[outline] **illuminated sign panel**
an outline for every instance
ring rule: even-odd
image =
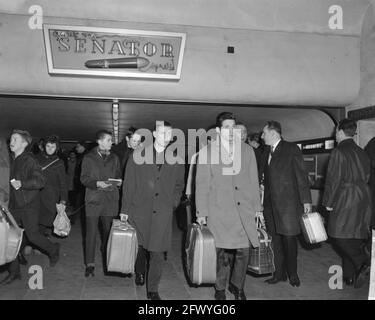
[[[180,80],[186,35],[182,33],[161,32],[138,30],[69,26],[57,25],[43,25],[49,74],[92,76],[100,76],[134,78],[150,78]]]

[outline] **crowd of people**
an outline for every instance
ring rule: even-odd
[[[85,277],[95,276],[95,250],[99,222],[102,230],[101,252],[104,258],[112,220],[121,213],[126,215],[130,224],[136,229],[139,245],[135,268],[135,282],[138,287],[146,284],[148,299],[161,300],[158,290],[162,276],[165,254],[171,247],[173,213],[180,203],[184,192],[194,204],[196,222],[201,225],[207,224],[216,241],[217,269],[214,298],[218,300],[226,300],[226,285],[236,299],[246,300],[244,288],[250,248],[259,246],[256,218],[261,219],[272,237],[274,253],[275,271],[266,282],[270,285],[289,280],[290,286],[299,287],[301,282],[297,270],[297,236],[301,233],[300,220],[302,214],[313,211],[310,186],[301,151],[296,144],[283,140],[281,124],[276,121],[267,121],[261,133],[248,133],[246,128],[231,112],[222,112],[216,119],[216,137],[199,147],[189,166],[168,160],[172,155],[166,151],[172,140],[172,124],[166,121],[158,121],[153,131],[153,142],[149,145],[143,145],[142,138],[135,127],[131,127],[121,143],[113,145],[111,131],[99,130],[96,136],[96,146],[90,149],[82,141],[65,157],[59,154],[60,146],[59,137],[52,135],[40,141],[31,153],[32,138],[28,131],[14,130],[7,145],[5,139],[0,139],[0,201],[8,206],[16,221],[26,230],[19,256],[8,267],[9,274],[1,282],[2,286],[21,278],[20,264],[27,264],[23,249],[28,245],[48,255],[52,267],[59,261],[59,244],[52,242],[51,233],[56,212],[56,204],[69,206],[72,225],[78,217],[83,219],[85,231]],[[355,144],[356,122],[343,118],[336,127],[337,148],[332,151],[329,161],[323,198],[323,205],[329,213],[328,234],[343,261],[343,272],[346,285],[360,288],[368,279],[370,265],[369,246],[370,232],[374,225],[374,215],[371,203],[374,194],[375,138],[370,141],[365,151]],[[138,163],[132,155],[142,148],[152,148],[153,163]],[[241,164],[239,171],[232,174],[224,173],[238,160]],[[214,164],[211,160],[216,153],[220,162]],[[121,182],[116,185],[110,182],[111,178]]]

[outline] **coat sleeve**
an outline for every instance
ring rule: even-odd
[[[123,184],[123,189],[121,210],[120,212],[128,214],[130,218],[131,213],[130,206],[134,199],[136,180],[136,165],[133,159],[133,157],[129,157],[129,158],[126,165]]]
[[[255,153],[252,147],[251,146],[249,150],[250,164],[250,176],[251,192],[254,203],[253,203],[255,211],[262,211],[262,206],[260,198],[260,193],[258,175],[258,171],[257,162],[256,158]]]
[[[90,189],[97,189],[97,184],[96,186],[97,181],[91,177],[91,173],[93,165],[92,160],[86,156],[84,156],[81,167],[81,175],[80,179],[82,184],[86,187]]]
[[[68,198],[67,180],[66,178],[65,167],[61,160],[61,164],[58,169],[58,173],[60,186],[60,201],[63,201],[67,202]]]
[[[203,152],[205,152],[206,148],[203,148],[199,153],[197,160],[196,186],[196,192],[195,196],[196,202],[196,217],[209,217],[209,195],[211,179],[211,170],[210,165],[207,161],[207,155],[205,158]]]
[[[340,183],[342,172],[341,154],[339,150],[335,149],[331,153],[328,165],[325,184],[322,204],[326,207],[333,208],[335,205],[334,201],[337,197],[339,191]]]
[[[299,146],[294,145],[293,148],[293,168],[298,190],[299,196],[301,203],[305,204],[306,203],[312,203],[310,187],[307,173],[305,169],[304,162],[301,150],[297,147]]]
[[[45,185],[45,178],[40,167],[35,159],[31,158],[30,157],[27,161],[25,170],[27,171],[27,178],[23,180],[21,180],[21,185],[22,189],[29,190],[35,190],[42,189]]]
[[[183,191],[185,187],[185,174],[184,165],[178,164],[177,171],[177,175],[175,184],[174,195],[174,206],[175,208],[179,205]]]

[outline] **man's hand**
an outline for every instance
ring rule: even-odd
[[[312,204],[310,203],[304,203],[304,213],[308,213],[312,212]]]
[[[96,185],[97,185],[98,188],[104,189],[108,187],[112,186],[111,183],[107,183],[106,181],[97,181]]]
[[[22,184],[20,180],[17,180],[13,179],[9,182],[11,182],[12,187],[16,190],[20,189],[22,186]]]
[[[326,210],[329,211],[333,211],[333,208],[329,207],[326,207]]]
[[[207,224],[207,217],[197,217],[196,221],[197,221],[198,224],[202,226],[202,225]]]

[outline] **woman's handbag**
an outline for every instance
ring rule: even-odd
[[[250,254],[248,267],[248,271],[258,274],[266,274],[273,273],[275,270],[274,259],[274,255],[272,245],[272,238],[267,232],[264,225],[263,226],[259,218],[256,218],[256,222],[259,240],[260,244],[258,248],[250,247]]]
[[[8,263],[16,259],[22,242],[23,232],[24,230],[20,228],[9,211],[4,204],[0,203],[0,265]]]

